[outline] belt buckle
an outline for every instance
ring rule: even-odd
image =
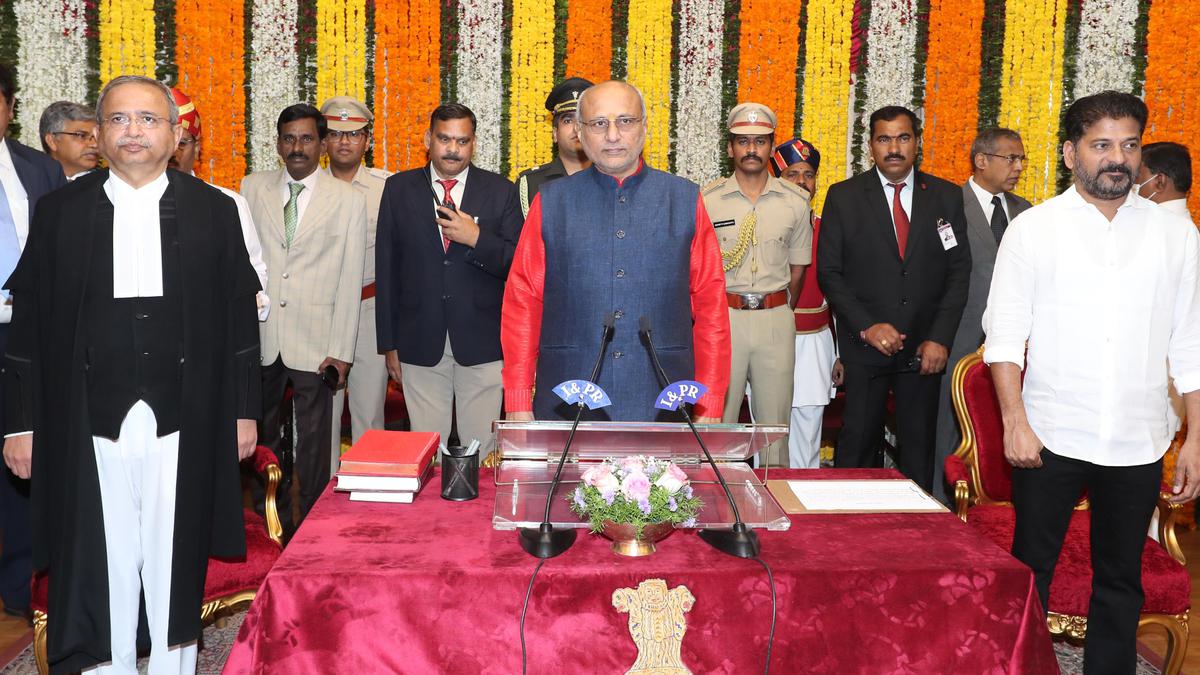
[[[747,308],[753,310],[759,309],[763,299],[763,295],[756,293],[750,293],[744,295]]]

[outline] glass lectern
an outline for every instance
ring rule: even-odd
[[[581,422],[576,432],[552,505],[550,522],[557,528],[587,528],[588,524],[571,511],[567,498],[579,483],[583,471],[606,458],[644,455],[671,460],[688,474],[693,489],[704,503],[694,528],[727,529],[734,524],[733,512],[711,466],[706,462],[694,435],[686,424],[646,422]],[[551,421],[520,422],[500,421],[495,423],[497,450],[501,458],[494,474],[497,492],[492,526],[499,531],[538,526],[542,521],[547,493],[572,423]],[[698,430],[728,484],[744,523],[751,528],[786,531],[791,525],[789,517],[745,461],[788,433],[787,427],[745,424],[696,425]]]

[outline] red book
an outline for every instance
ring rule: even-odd
[[[378,476],[419,477],[424,469],[430,464],[439,447],[440,435],[435,432],[402,432],[375,430],[368,430],[360,438],[342,457],[338,474]]]

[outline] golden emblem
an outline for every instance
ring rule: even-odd
[[[620,588],[613,591],[612,604],[618,611],[629,615],[628,626],[631,635],[638,649],[638,657],[626,675],[691,675],[691,671],[683,664],[681,657],[682,640],[687,628],[685,614],[691,610],[695,602],[695,598],[686,587],[681,585],[669,590],[665,581],[661,579],[647,579],[639,584],[637,588]]]

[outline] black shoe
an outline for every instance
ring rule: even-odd
[[[4,614],[12,617],[24,619],[29,626],[33,627],[33,612],[30,607],[20,608],[11,608],[6,605],[3,609]]]

